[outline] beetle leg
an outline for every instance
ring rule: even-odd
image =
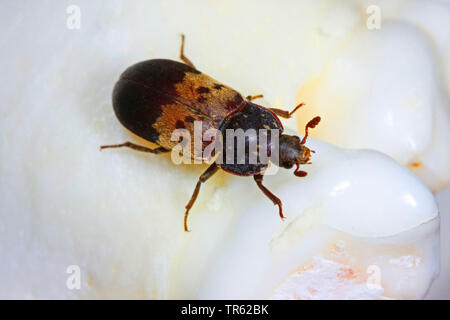
[[[112,148],[127,147],[138,151],[156,154],[171,151],[159,146],[158,148],[152,149],[142,146],[137,145],[127,141],[127,142],[121,144],[100,146],[100,150],[108,148]]]
[[[295,107],[291,112],[288,111],[275,108],[268,109],[277,115],[284,118],[291,118],[294,113],[301,107],[305,104],[303,103],[301,103]]]
[[[196,200],[200,190],[201,184],[206,181],[217,172],[219,168],[216,163],[213,163],[200,177],[197,183],[194,191],[190,199],[190,200],[186,206],[186,210],[184,218],[184,228],[187,233],[189,230],[187,226],[187,220],[189,212]]]
[[[195,69],[196,69],[193,63],[185,56],[184,55],[184,49],[185,35],[183,34],[181,34],[181,40],[180,55],[180,59],[186,64]]]
[[[256,183],[260,189],[274,204],[278,206],[279,210],[279,214],[282,220],[283,219],[285,218],[283,214],[282,208],[282,204],[281,200],[266,188],[262,183],[263,179],[263,175],[257,174],[259,175],[254,175],[254,179]]]
[[[261,94],[253,96],[250,95],[245,98],[249,101],[255,100],[253,99],[263,98],[263,95]]]

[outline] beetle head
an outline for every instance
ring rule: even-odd
[[[292,168],[295,164],[305,164],[309,162],[311,154],[311,150],[307,147],[300,143],[301,142],[299,136],[291,135],[281,134],[279,142],[280,167],[288,169]]]
[[[304,164],[310,164],[311,152],[315,152],[304,145],[308,136],[308,128],[314,128],[320,121],[320,117],[315,117],[306,125],[304,138],[300,142],[300,138],[298,136],[281,134],[279,142],[279,166],[284,168],[289,169],[296,165],[296,169],[294,172],[295,175],[301,177],[305,176],[307,173],[304,171],[299,170],[299,165]]]

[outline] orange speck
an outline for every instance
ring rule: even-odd
[[[312,295],[316,295],[318,292],[319,291],[313,288],[308,287],[308,289],[307,289],[310,294]]]
[[[410,166],[414,168],[417,168],[421,166],[421,163],[419,162],[415,162],[410,165]]]
[[[356,275],[353,269],[349,268],[340,268],[340,272],[338,273],[338,277],[341,279],[345,279],[349,280],[357,278],[356,277]]]

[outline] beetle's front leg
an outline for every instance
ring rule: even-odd
[[[268,109],[277,115],[284,118],[291,118],[294,113],[301,107],[305,104],[304,103],[300,103],[299,105],[294,108],[291,112],[288,111],[275,108]]]
[[[216,163],[213,163],[200,177],[195,188],[194,193],[193,193],[189,202],[186,206],[186,210],[184,218],[184,227],[186,232],[190,230],[188,228],[187,225],[187,220],[189,212],[196,200],[198,196],[200,190],[201,184],[207,180],[217,172],[219,168]]]
[[[259,174],[258,175],[254,175],[254,179],[256,183],[260,189],[274,204],[278,206],[279,210],[279,214],[281,218],[282,219],[286,218],[284,217],[282,208],[282,204],[281,200],[265,187],[262,183],[263,179],[263,175]]]

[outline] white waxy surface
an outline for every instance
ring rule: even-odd
[[[311,134],[315,137],[345,148],[367,148],[381,151],[391,156],[401,164],[408,167],[434,191],[440,191],[450,183],[450,150],[448,143],[450,136],[450,106],[449,101],[450,87],[446,86],[447,68],[450,46],[445,19],[450,13],[450,4],[437,6],[432,0],[430,5],[405,5],[394,14],[390,10],[386,10],[380,30],[370,30],[362,26],[355,28],[354,32],[327,62],[321,70],[310,75],[298,92],[298,100],[306,102],[309,108],[299,122],[302,127],[310,117],[318,114],[322,116],[325,124]],[[426,13],[416,20],[420,6]]]

